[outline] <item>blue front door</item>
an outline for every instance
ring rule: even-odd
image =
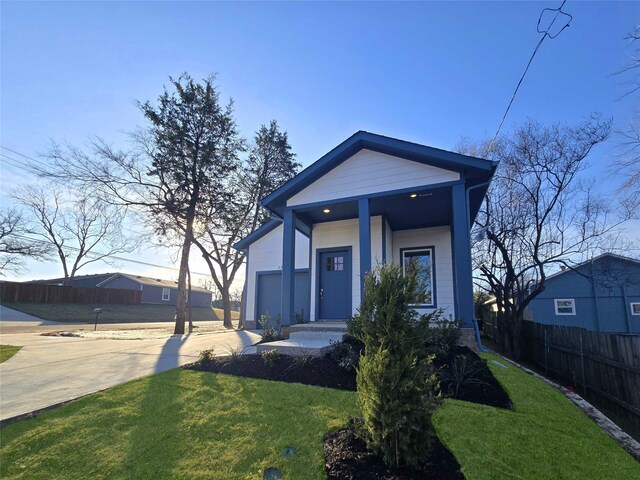
[[[332,250],[321,252],[318,258],[319,279],[318,288],[319,307],[318,316],[318,320],[343,320],[351,317],[351,255],[349,250]]]

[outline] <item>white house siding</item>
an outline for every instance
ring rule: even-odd
[[[245,319],[249,321],[255,321],[256,272],[267,271],[282,270],[283,236],[283,227],[282,224],[249,246],[249,259],[247,268],[246,289]],[[309,268],[309,239],[301,233],[296,230],[296,248],[295,269]]]
[[[393,233],[389,224],[386,220],[383,226],[385,229],[385,247],[384,245],[386,258],[387,263],[391,263],[393,259]]]
[[[359,219],[352,219],[333,222],[318,223],[313,225],[312,240],[311,299],[310,314],[311,321],[316,321],[316,307],[315,300],[316,282],[316,256],[317,249],[348,246],[352,247],[351,251],[352,263],[352,313],[356,313],[360,300],[360,262],[359,239]],[[371,217],[371,261],[372,267],[382,262],[382,216]]]
[[[328,201],[343,198],[413,187],[421,187],[427,185],[459,180],[460,175],[455,172],[384,154],[364,149],[343,162],[316,181],[289,199],[287,205],[292,206],[315,202]]]
[[[454,290],[451,233],[449,226],[397,231],[393,231],[393,262],[400,265],[400,249],[415,247],[434,247],[436,299],[436,306],[443,309],[445,316],[454,315]],[[418,311],[426,313],[434,310],[425,308]]]

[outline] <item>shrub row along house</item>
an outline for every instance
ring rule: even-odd
[[[470,249],[470,225],[478,211],[498,163],[366,132],[359,131],[261,201],[261,205],[271,212],[273,219],[234,245],[247,254],[244,314],[246,328],[254,328],[263,315],[280,318],[283,326],[302,320],[306,322],[342,321],[354,314],[360,305],[365,275],[377,264],[393,262],[406,268],[411,262],[423,266],[426,301],[414,306],[422,314],[442,308],[444,313],[462,321],[467,336],[472,338],[474,325],[473,291]]]
[[[177,282],[173,281],[123,273],[104,273],[106,274],[83,275],[74,277],[70,282],[70,286],[81,287],[91,287],[136,290],[141,290],[141,303],[147,304],[170,305],[174,307],[177,303],[178,287]],[[203,288],[192,286],[191,291],[191,305],[195,307],[211,307],[212,297],[212,292]],[[64,285],[65,278],[48,279],[31,282],[52,285]]]

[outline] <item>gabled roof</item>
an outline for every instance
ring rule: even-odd
[[[445,169],[489,179],[497,167],[497,162],[482,159],[414,143],[359,130],[353,135],[312,164],[265,198],[260,201],[261,205],[276,213],[285,204],[286,200],[311,184],[362,149],[366,149]]]
[[[96,285],[97,287],[101,287],[118,278],[126,278],[143,285],[154,286],[177,289],[178,285],[177,281],[168,280],[123,273],[116,273]],[[210,293],[212,291],[196,286],[192,286],[191,290],[195,292]]]
[[[557,277],[575,270],[592,262],[597,262],[607,257],[632,263],[640,266],[640,260],[633,258],[611,253],[603,253],[603,254],[570,267],[555,273],[546,277],[546,281]]]

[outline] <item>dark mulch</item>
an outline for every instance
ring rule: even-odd
[[[364,440],[357,435],[354,426],[325,434],[324,441],[325,466],[328,480],[459,480],[465,478],[455,457],[438,441],[432,454],[425,468],[420,471],[416,471],[405,469],[391,469],[386,465],[381,457],[367,450]]]
[[[246,377],[296,383],[354,391],[356,388],[355,371],[342,368],[328,357],[308,357],[304,363],[300,360],[282,355],[277,358],[272,366],[267,366],[261,356],[256,354],[250,354],[234,359],[230,357],[218,357],[211,361],[199,362],[187,365],[183,368],[194,370],[228,374]]]
[[[255,353],[238,357],[217,357],[213,360],[193,363],[183,367],[188,369],[263,379],[296,383],[354,391],[356,390],[356,375],[353,369],[348,370],[339,366],[330,356],[318,357],[307,357],[306,362],[287,356],[279,356],[272,366],[267,366],[261,356]],[[436,366],[441,369],[440,373],[441,387],[445,395],[462,400],[503,408],[513,408],[509,397],[490,371],[485,361],[467,347],[458,347],[445,359],[436,360]],[[446,374],[454,358],[459,355],[467,355],[477,362],[473,381],[462,383],[455,394],[455,386],[446,381]]]
[[[493,375],[487,365],[485,360],[481,359],[477,354],[467,347],[458,346],[444,359],[435,360],[436,366],[440,368],[440,372],[439,376],[442,390],[444,394],[454,398],[471,402],[483,404],[500,408],[505,408],[510,409],[514,407],[508,395]],[[455,394],[455,385],[450,380],[452,376],[451,371],[454,359],[460,355],[465,355],[471,358],[476,366],[472,381],[468,381],[461,384]]]

